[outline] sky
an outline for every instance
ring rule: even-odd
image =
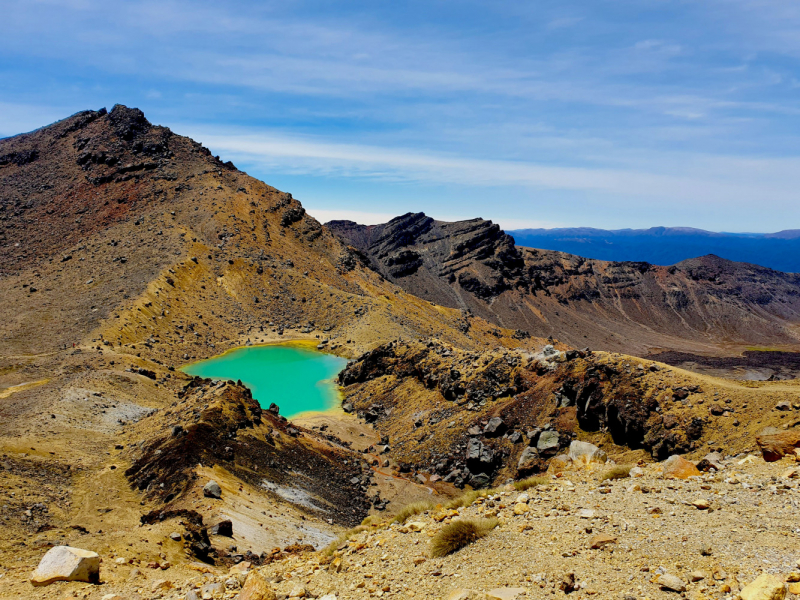
[[[28,131],[83,110],[123,104],[141,108],[150,121],[196,139],[239,168],[296,197],[320,222],[340,217],[373,224],[409,211],[421,211],[441,220],[487,217],[505,228],[587,226],[605,228],[688,226],[718,231],[761,232],[800,228],[800,3],[787,0],[596,0],[383,2],[146,0],[0,0],[0,137]]]

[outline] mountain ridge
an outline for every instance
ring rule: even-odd
[[[799,347],[798,328],[800,321],[800,276],[755,265],[735,262],[712,255],[688,259],[667,267],[636,261],[611,262],[588,259],[566,253],[518,246],[513,238],[490,221],[479,219],[450,223],[436,221],[420,213],[407,213],[384,224],[367,227],[339,220],[325,225],[368,258],[373,269],[413,294],[449,306],[465,308],[493,322],[540,337],[556,337],[576,347],[583,345],[638,354],[680,347],[704,352],[745,345],[781,345]]]
[[[600,260],[617,261],[642,261],[665,266],[670,266],[687,259],[708,254],[716,254],[735,262],[745,262],[764,266],[786,272],[800,272],[800,229],[789,229],[772,233],[742,233],[714,232],[688,227],[654,227],[646,229],[630,229],[608,230],[586,227],[539,229],[523,229],[508,231],[518,245],[564,252]]]

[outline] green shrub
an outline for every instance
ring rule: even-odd
[[[518,491],[524,491],[528,489],[549,483],[548,477],[532,477],[523,480],[517,481],[513,483],[514,488]]]
[[[483,537],[498,525],[498,519],[461,519],[453,521],[444,527],[430,541],[430,556],[434,558],[446,556],[453,553]]]
[[[618,465],[613,467],[608,470],[601,476],[600,481],[612,480],[621,479],[629,477],[630,472],[633,467],[632,465]]]

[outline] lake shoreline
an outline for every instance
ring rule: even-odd
[[[318,349],[315,340],[287,340],[283,341],[253,344],[231,348],[215,356],[181,366],[179,370],[188,375],[219,380],[240,381],[248,388],[265,411],[273,403],[278,406],[283,416],[289,420],[315,413],[332,413],[341,412],[342,394],[337,381],[338,374],[347,366],[347,359]]]

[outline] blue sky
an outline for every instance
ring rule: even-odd
[[[546,226],[642,227],[687,226],[729,231],[772,231],[800,226],[800,3],[783,0],[626,1],[458,2],[305,2],[180,1],[0,0],[0,136],[26,131],[81,110],[120,103],[141,108],[150,120],[200,141],[247,172],[295,195],[318,219],[347,218],[374,223],[407,211],[422,211],[441,219],[487,217],[507,228]]]

